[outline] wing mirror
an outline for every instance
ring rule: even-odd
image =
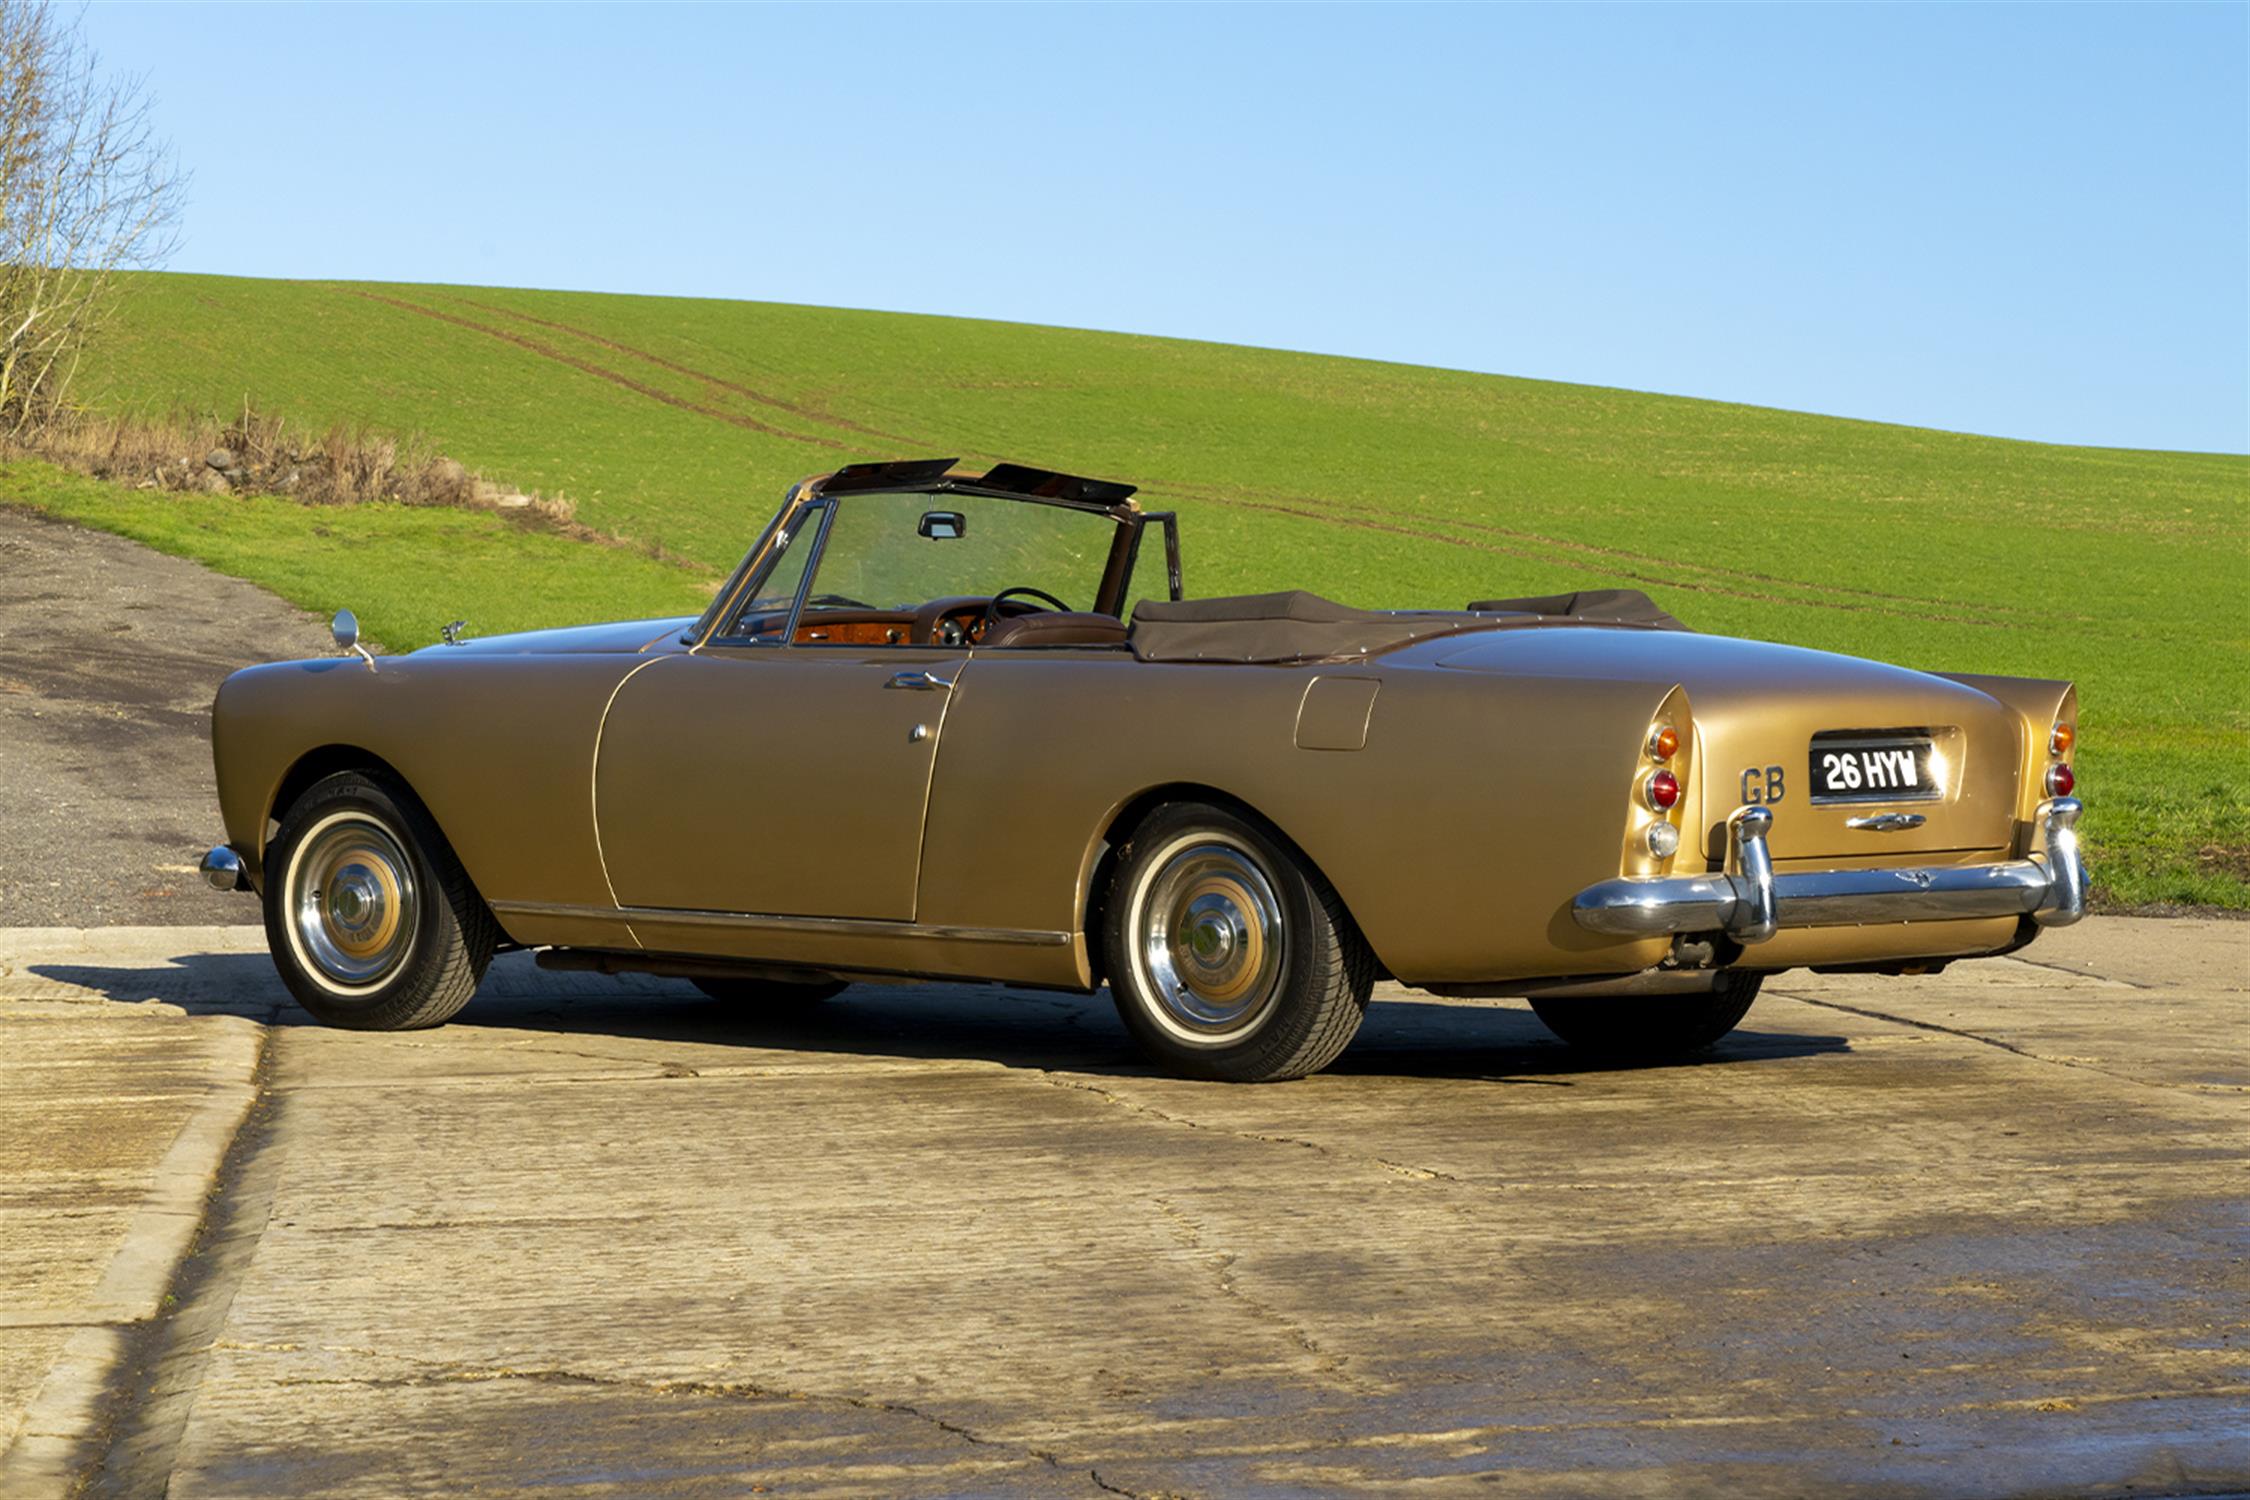
[[[359,642],[359,626],[355,615],[349,608],[337,610],[331,621],[332,638],[340,649],[355,653],[365,660],[371,671],[375,666],[374,658]]]
[[[966,517],[958,512],[933,510],[925,513],[920,518],[917,529],[919,536],[934,540],[954,540],[966,535]]]

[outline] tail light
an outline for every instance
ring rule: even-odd
[[[2075,774],[2067,759],[2075,744],[2076,733],[2074,723],[2059,720],[2051,729],[2049,748],[2050,764],[2045,774],[2043,786],[2048,797],[2060,797],[2070,795],[2075,788]]]
[[[1646,729],[1633,788],[1635,813],[1629,825],[1626,855],[1629,862],[1652,861],[1661,866],[1679,852],[1684,839],[1677,820],[1683,813],[1684,781],[1692,751],[1685,723],[1688,708],[1683,691],[1675,687]]]

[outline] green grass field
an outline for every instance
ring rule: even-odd
[[[892,456],[1003,457],[1138,483],[1145,503],[1181,511],[1191,593],[1302,586],[1362,605],[1457,606],[1473,598],[1620,583],[1642,587],[1691,625],[1946,669],[2076,678],[2083,701],[2081,777],[2102,893],[2113,902],[2185,901],[2250,909],[2250,617],[2250,458],[2037,445],[1639,393],[1178,341],[970,321],[732,302],[426,286],[278,282],[167,275],[136,278],[112,339],[87,366],[77,393],[93,406],[150,413],[239,411],[244,399],[303,424],[349,421],[425,439],[484,473],[576,501],[582,522],[685,560],[678,567],[469,514],[133,492],[18,464],[0,482],[0,497],[36,504],[206,561],[322,611],[351,602],[378,639],[412,645],[458,615],[483,630],[697,607],[793,479],[855,459]]]

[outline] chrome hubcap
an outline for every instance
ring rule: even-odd
[[[364,987],[380,981],[398,967],[411,947],[418,911],[411,861],[397,839],[383,825],[346,813],[319,825],[301,847],[291,867],[289,901],[293,934],[302,955],[326,978],[341,985]]]
[[[1214,835],[1196,835],[1160,857],[1139,898],[1136,927],[1144,982],[1160,1008],[1156,1019],[1188,1040],[1207,1044],[1240,1040],[1265,1022],[1280,986],[1284,955],[1281,907],[1272,884],[1253,854]]]

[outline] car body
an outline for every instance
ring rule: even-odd
[[[263,891],[278,961],[299,995],[347,1024],[425,1024],[431,1005],[356,1020],[365,965],[322,972],[319,943],[367,941],[366,912],[460,875],[464,941],[539,948],[550,965],[681,974],[714,988],[939,978],[1090,991],[1130,966],[1142,991],[1174,989],[1191,1004],[1140,1028],[1162,1061],[1216,1076],[1286,1076],[1326,1043],[1254,1064],[1223,1058],[1207,1019],[1249,965],[1266,1013],[1283,1004],[1311,921],[1342,974],[1389,977],[1446,994],[1530,995],[1565,1035],[1619,1041],[1796,965],[1912,972],[2014,948],[2084,910],[2069,762],[2077,703],[2068,682],[1933,674],[1800,648],[1696,634],[1628,591],[1480,604],[1462,611],[1361,611],[1294,594],[1182,602],[1177,524],[1139,509],[1129,487],[1008,465],[975,476],[932,461],[855,465],[799,484],[702,617],[563,629],[252,668],[226,679],[213,710],[213,752],[228,841],[205,859],[213,883]],[[307,790],[342,775],[373,779],[420,824],[389,816],[391,849],[327,849],[329,868],[284,891],[272,855]],[[1187,807],[1192,866],[1145,876],[1170,906],[1119,937],[1120,872],[1148,819]],[[415,841],[439,840],[454,866],[416,865]]]

